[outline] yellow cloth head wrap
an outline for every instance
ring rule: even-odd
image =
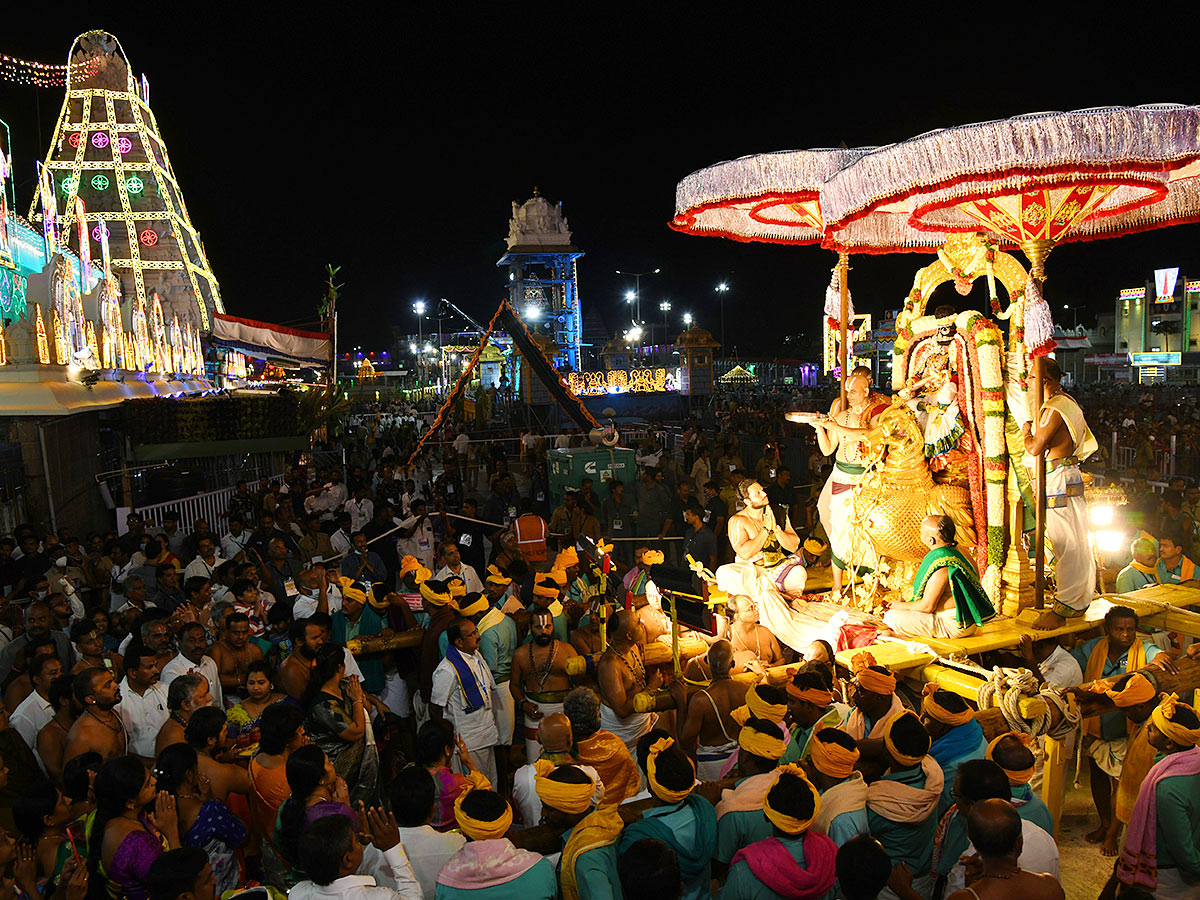
[[[471,782],[456,799],[454,805],[455,818],[463,833],[473,840],[490,840],[503,838],[513,823],[513,812],[510,804],[506,802],[504,815],[493,821],[485,821],[474,819],[462,811],[462,803],[475,790],[489,790],[491,786],[487,778],[478,772],[472,772],[467,775]]]
[[[421,596],[432,605],[440,607],[450,603],[451,595],[449,591],[440,592],[436,592],[426,582],[422,582],[419,587]]]
[[[998,744],[1007,737],[1013,737],[1028,749],[1031,745],[1031,738],[1028,734],[1017,732],[1008,732],[998,736],[989,743],[984,758],[994,762],[994,751]],[[1001,767],[1006,774],[1011,786],[1015,787],[1029,783],[1033,776],[1037,763],[1021,770],[1012,770]]]
[[[944,707],[936,700],[935,695],[939,689],[936,685],[927,683],[924,688],[924,696],[922,702],[922,711],[938,722],[952,726],[957,726],[965,724],[974,718],[974,712],[968,707],[960,712],[952,712]]]
[[[800,835],[807,831],[819,813],[821,807],[820,794],[808,779],[802,768],[792,763],[779,767],[774,783],[764,796],[763,805],[764,816],[776,827],[787,834]],[[770,796],[781,779],[786,774],[799,778],[812,794],[814,811],[811,819],[801,820],[775,810],[770,803]]]
[[[920,763],[927,754],[923,753],[918,756],[911,756],[901,753],[894,745],[891,734],[896,723],[907,717],[917,718],[909,709],[889,720],[884,728],[884,742],[888,751],[897,762],[904,766],[914,766]]]
[[[1135,673],[1127,681],[1121,691],[1105,690],[1104,693],[1111,698],[1117,708],[1126,708],[1150,701],[1156,697],[1156,690],[1153,684],[1143,674]]]
[[[613,551],[614,547],[613,543],[607,543],[602,539],[596,540],[596,547],[597,551],[601,556],[609,554]]]
[[[535,585],[533,589],[533,593],[538,596],[554,598],[558,598],[560,592],[559,583],[552,572],[538,574],[535,579]]]
[[[401,578],[405,577],[410,572],[416,572],[422,568],[420,563],[413,555],[405,555],[401,560],[399,573]]]
[[[512,579],[508,577],[496,566],[493,564],[488,566],[487,570],[488,574],[486,580],[487,582],[499,584],[507,586],[512,583]]]
[[[830,691],[813,688],[801,689],[791,682],[787,682],[785,689],[788,695],[794,698],[811,703],[822,709],[826,708],[832,703],[834,694]]]
[[[642,565],[648,566],[659,565],[665,563],[665,557],[663,552],[658,550],[647,550],[642,554],[641,561]]]
[[[820,737],[822,732],[831,729],[827,726],[814,734],[808,745],[809,758],[818,771],[830,777],[844,779],[851,775],[860,756],[858,749],[849,750],[837,743],[823,741]]]
[[[807,538],[803,544],[803,549],[813,556],[820,556],[829,546],[823,541],[813,538]]]
[[[381,611],[387,610],[390,605],[389,598],[392,592],[388,591],[385,584],[381,583],[373,583],[368,598],[369,605],[376,610]]]
[[[445,580],[450,596],[453,598],[464,597],[467,593],[467,589],[465,584],[462,579],[456,577]]]
[[[566,586],[568,582],[567,574],[564,568],[556,566],[550,570],[549,574],[560,587]]]
[[[565,570],[571,566],[580,564],[579,558],[575,547],[570,546],[559,552],[556,556],[553,568]]]
[[[557,767],[547,760],[539,759],[534,763],[535,771],[535,791],[544,804],[567,814],[580,814],[592,808],[596,785],[590,780],[585,784],[565,783],[553,780],[548,777]]]
[[[1194,747],[1200,744],[1200,727],[1193,729],[1189,729],[1172,721],[1177,707],[1183,707],[1195,711],[1192,707],[1178,701],[1177,694],[1164,694],[1161,702],[1152,713],[1151,720],[1155,727],[1174,743],[1184,747]]]
[[[475,593],[475,599],[463,604],[460,604],[459,609],[460,614],[465,617],[471,617],[482,614],[490,608],[490,604],[485,596]]]
[[[368,602],[368,598],[370,591],[370,587],[365,583],[344,576],[339,579],[343,598],[355,600],[360,603],[365,604]]]
[[[748,690],[745,696],[745,705],[732,711],[731,716],[737,724],[742,725],[751,717],[763,718],[775,722],[782,722],[787,713],[787,704],[771,704],[762,699],[757,692],[757,684]]]
[[[895,693],[896,679],[894,675],[877,672],[870,668],[877,663],[874,657],[870,652],[864,651],[854,655],[851,662],[851,666],[854,677],[862,688],[870,692],[885,695]]]
[[[751,727],[745,726],[740,729],[738,737],[738,744],[741,749],[752,755],[772,760],[779,760],[787,749],[788,744],[781,739],[758,731]]]
[[[678,791],[663,787],[658,781],[656,775],[656,765],[658,756],[664,751],[673,746],[675,742],[673,738],[661,738],[650,747],[646,763],[647,777],[651,791],[662,800],[669,803],[677,803],[682,801],[692,792],[694,779],[694,764],[693,767],[693,778],[686,788]]]

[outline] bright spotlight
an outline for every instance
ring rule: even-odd
[[[1095,505],[1090,507],[1089,512],[1089,517],[1092,524],[1096,526],[1108,526],[1112,524],[1114,517],[1114,511],[1112,505]]]
[[[526,309],[525,313],[525,317],[528,321],[535,322],[541,319],[542,315],[542,311],[541,308],[534,306]]]
[[[625,299],[629,302],[633,302],[636,298],[636,292],[632,290],[628,290],[625,295]]]
[[[1120,551],[1125,548],[1126,537],[1123,532],[1115,530],[1100,530],[1095,532],[1096,542],[1098,548],[1105,553],[1112,553]]]
[[[414,312],[418,315],[423,315],[426,310],[426,306],[425,301],[421,300],[413,302],[413,308]]]

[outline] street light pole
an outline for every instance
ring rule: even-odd
[[[624,272],[621,270],[616,270],[616,274],[635,277],[635,283],[636,309],[637,320],[637,324],[641,325],[640,302],[640,277],[661,273],[661,268],[655,268],[654,270],[645,272]]]
[[[669,326],[668,319],[668,314],[672,306],[670,302],[666,300],[660,302],[659,307],[663,314],[664,328],[664,338],[663,343],[667,343]]]
[[[422,350],[418,353],[417,360],[417,370],[418,388],[422,389],[423,345],[423,317],[426,310],[426,303],[422,300],[418,300],[413,303],[412,308],[418,319],[419,340],[417,346]]]
[[[724,303],[725,295],[729,290],[729,286],[726,282],[722,282],[717,285],[716,290],[720,296],[721,335],[721,348],[723,353],[728,357],[728,352],[726,348],[725,339]]]

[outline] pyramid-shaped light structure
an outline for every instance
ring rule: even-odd
[[[44,163],[56,192],[59,209],[73,210],[76,195],[85,203],[92,259],[101,259],[101,230],[107,228],[113,273],[122,279],[125,297],[141,309],[152,305],[153,295],[158,295],[168,322],[173,316],[204,331],[212,331],[213,314],[224,312],[218,283],[207,260],[200,236],[192,224],[163,139],[148,101],[148,82],[136,82],[118,39],[100,30],[77,36],[70,49],[66,95]],[[40,196],[36,193],[29,214],[30,221],[41,222]],[[79,239],[76,228],[61,237],[76,251]]]

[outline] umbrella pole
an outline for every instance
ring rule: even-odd
[[[846,409],[847,355],[849,303],[848,280],[849,262],[848,253],[839,252],[838,257],[839,284],[840,290],[840,340],[839,345],[840,393],[841,409]]]
[[[1036,458],[1035,499],[1035,554],[1034,567],[1035,609],[1042,610],[1045,606],[1045,534],[1047,505],[1046,490],[1046,457],[1044,449]],[[1036,280],[1041,289],[1045,279],[1044,262],[1055,244],[1047,240],[1021,241],[1022,249],[1031,264],[1030,277]],[[1043,382],[1040,362],[1034,360],[1034,427],[1036,431],[1043,401]]]

